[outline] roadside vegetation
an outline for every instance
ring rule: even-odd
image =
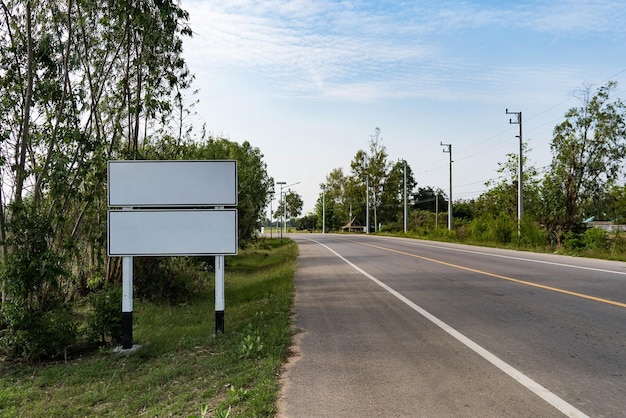
[[[519,154],[508,154],[498,168],[499,177],[484,184],[486,190],[474,199],[452,201],[453,228],[448,231],[448,191],[426,185],[418,187],[411,166],[403,161],[390,162],[378,127],[371,136],[369,150],[358,150],[350,163],[349,174],[339,167],[328,173],[320,191],[314,212],[288,222],[300,230],[321,230],[323,224],[327,232],[364,229],[369,216],[370,232],[396,233],[404,230],[404,206],[406,189],[408,233],[418,237],[606,258],[626,260],[626,193],[624,164],[626,157],[626,105],[616,94],[620,94],[614,81],[597,88],[585,84],[574,94],[580,105],[567,111],[562,122],[555,126],[551,144],[552,158],[551,165],[537,169],[527,157],[530,150],[527,142],[522,143],[523,181],[523,218],[519,224],[517,218],[519,167]]]
[[[205,270],[201,259],[184,259],[179,264],[179,273],[194,291],[182,296],[173,304],[166,300],[139,299],[135,304],[134,340],[143,347],[131,354],[115,354],[110,345],[73,347],[66,361],[35,363],[0,361],[0,415],[4,417],[27,416],[37,417],[60,416],[196,416],[217,417],[257,417],[274,415],[279,388],[279,373],[288,353],[291,342],[290,314],[292,305],[297,248],[292,241],[260,240],[237,256],[226,256],[226,315],[225,334],[215,334],[213,274]]]

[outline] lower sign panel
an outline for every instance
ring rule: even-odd
[[[108,256],[171,256],[230,255],[237,254],[238,246],[238,240],[237,209],[227,209],[223,210],[118,210],[108,211]]]

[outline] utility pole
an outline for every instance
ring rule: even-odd
[[[285,216],[284,209],[284,202],[282,201],[283,197],[283,186],[287,183],[283,181],[275,183],[280,186],[280,194],[279,207],[280,209],[280,204],[283,203],[283,211],[281,215],[283,222],[282,222],[284,225],[284,214]],[[282,225],[278,225],[280,226],[280,240],[282,244],[283,238],[283,230]]]
[[[452,155],[452,144],[445,144],[440,141],[440,145],[448,148],[444,148],[443,151],[445,153],[449,153],[449,191],[448,214],[448,228],[451,232],[453,229],[453,217],[452,194],[452,162],[453,164]]]
[[[369,234],[370,230],[369,219],[369,174],[367,174],[366,177],[366,234]]]
[[[518,170],[518,206],[517,210],[518,220],[518,236],[521,236],[521,225],[523,214],[523,152],[522,129],[522,112],[509,112],[508,109],[505,109],[507,115],[515,115],[517,120],[509,119],[510,124],[519,124],[519,135],[517,136],[519,139]]]
[[[324,184],[321,185],[323,192],[323,204],[322,223],[322,234],[325,234],[325,193],[326,185]]]
[[[270,223],[270,239],[272,239],[273,222],[272,219],[272,202],[274,198],[275,192],[273,189],[270,192],[270,217],[269,215]]]
[[[438,206],[439,190],[437,190],[435,198],[435,209],[436,213],[435,224],[435,229],[438,229]]]
[[[404,207],[403,216],[404,226],[403,230],[406,235],[407,231],[407,165],[406,160],[403,160],[404,166],[404,191],[403,195],[404,199]]]

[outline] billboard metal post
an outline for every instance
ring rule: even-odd
[[[122,273],[123,279],[122,290],[123,294],[122,303],[122,349],[131,349],[133,346],[132,323],[133,311],[133,256],[122,257]]]

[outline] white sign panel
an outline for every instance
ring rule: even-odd
[[[108,212],[108,256],[168,256],[231,255],[238,254],[237,209],[213,210],[182,210],[116,210]]]
[[[145,160],[108,161],[108,205],[114,207],[124,207],[217,206],[236,206],[238,202],[237,173],[237,162],[232,160],[182,161]]]

